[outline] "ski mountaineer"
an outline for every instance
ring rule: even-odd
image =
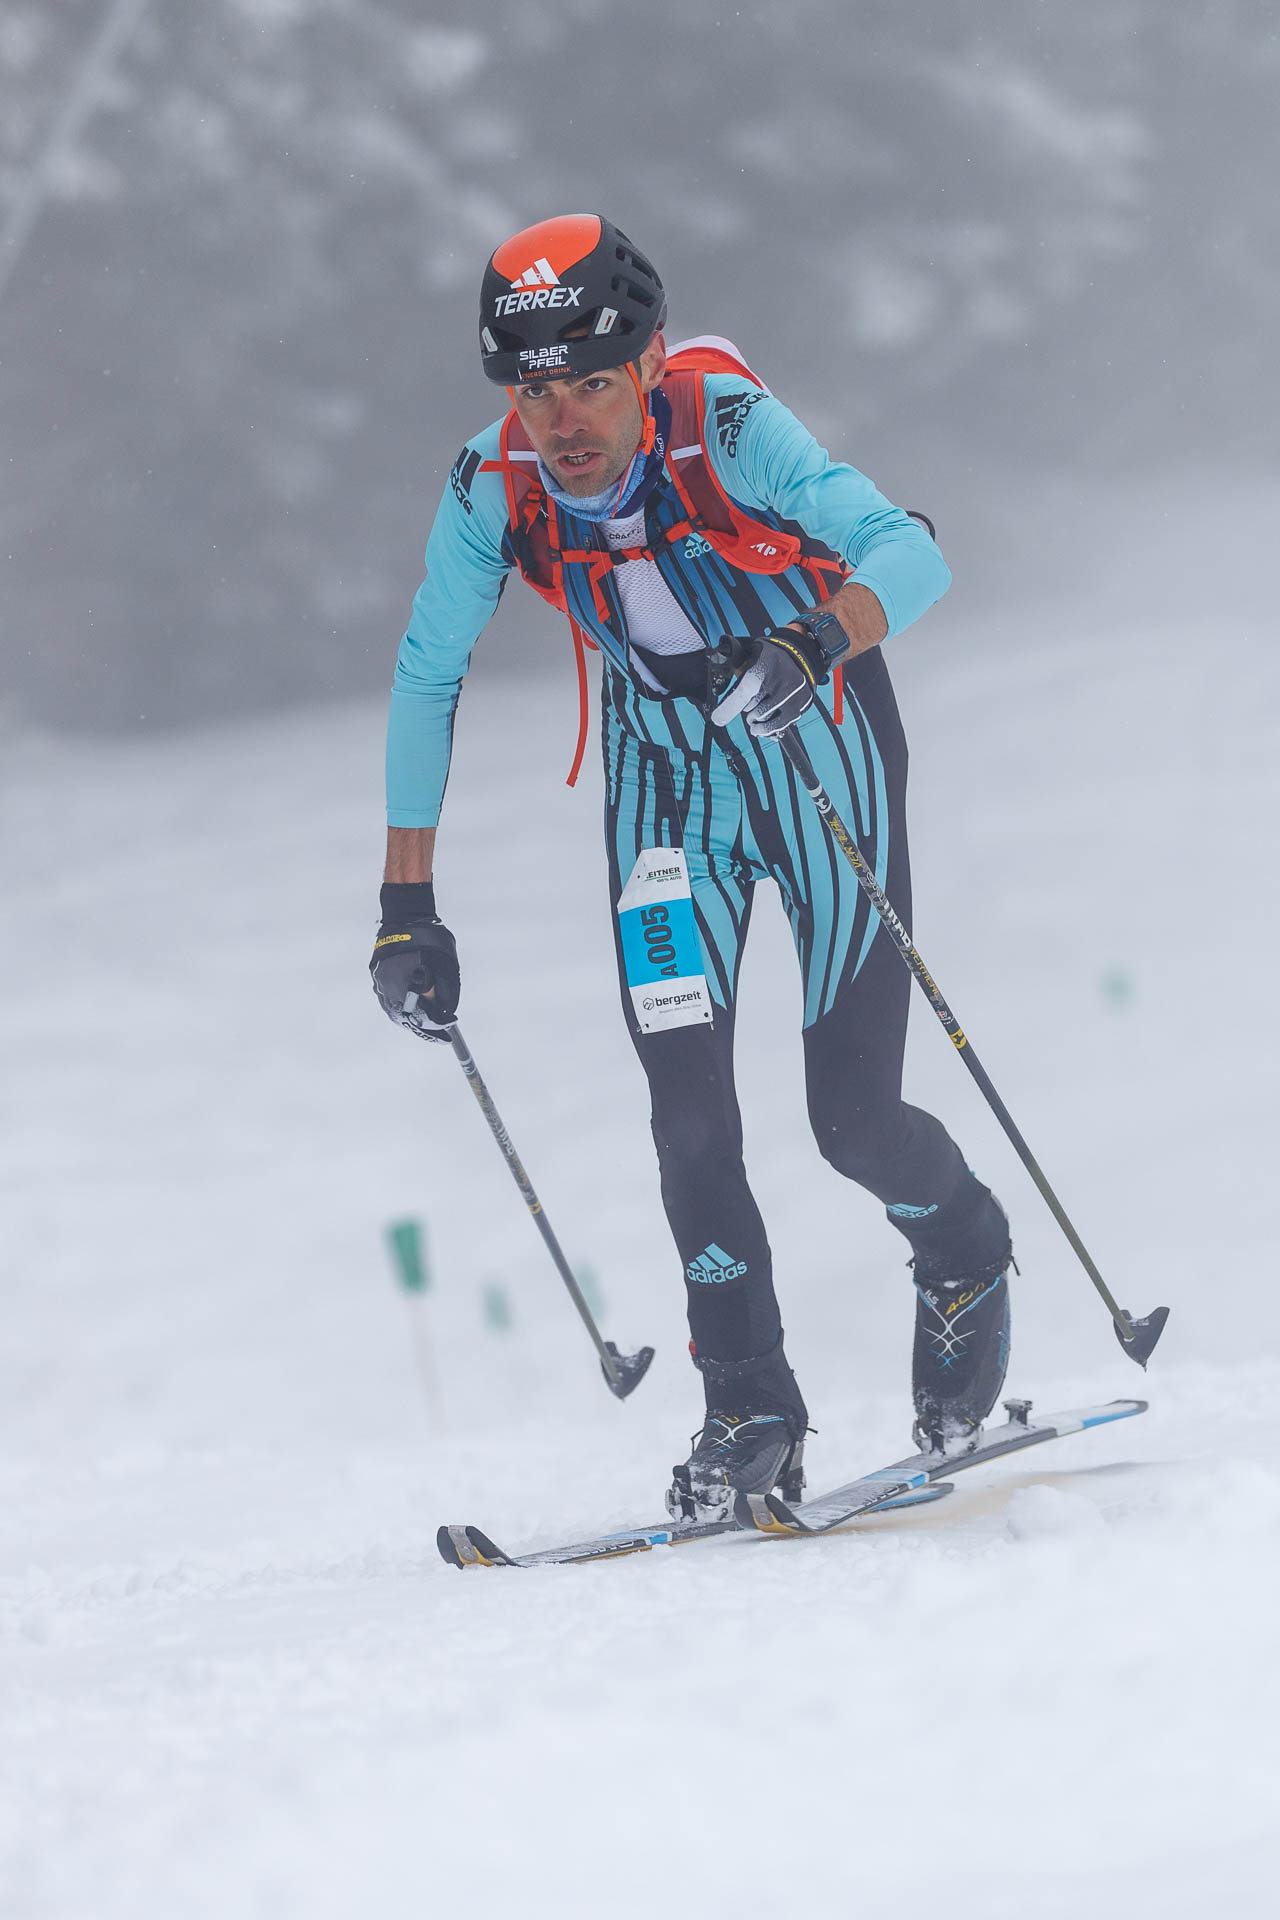
[[[808,1113],[821,1156],[878,1199],[909,1244],[917,1300],[912,1379],[917,1446],[948,1451],[971,1449],[1003,1383],[1008,1351],[1010,1238],[1004,1212],[939,1122],[900,1095],[910,976],[789,767],[776,736],[792,724],[897,912],[910,923],[904,737],[881,647],[939,600],[951,578],[928,531],[851,466],[833,460],[722,338],[709,336],[666,351],[664,287],[650,262],[602,215],[549,218],[507,239],[490,258],[481,290],[480,344],[484,374],[509,393],[510,412],[467,443],[454,465],[426,547],[427,572],[398,654],[387,739],[388,853],[371,975],[387,1016],[423,1039],[442,1039],[458,1008],[460,978],[454,936],[437,914],[431,867],[460,683],[511,569],[571,619],[585,698],[584,644],[602,654],[605,838],[624,1013],[649,1086],[663,1201],[686,1280],[692,1357],[705,1385],[706,1418],[667,1498],[677,1517],[713,1518],[741,1491],[798,1495],[807,1409],[786,1357],[765,1229],[747,1180],[733,1070],[735,988],[757,881],[777,882],[801,966]],[[713,657],[726,634],[741,642],[732,670]]]

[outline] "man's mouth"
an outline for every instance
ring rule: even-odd
[[[590,465],[601,457],[595,450],[584,450],[558,455],[558,461],[561,466],[572,472],[584,471],[588,469]]]

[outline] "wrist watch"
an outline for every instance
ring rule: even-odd
[[[838,618],[832,613],[818,610],[795,616],[790,624],[801,628],[820,652],[823,669],[817,684],[825,684],[835,663],[845,652],[849,645],[849,639]]]

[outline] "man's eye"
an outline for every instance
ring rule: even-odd
[[[588,390],[593,391],[597,391],[606,390],[609,384],[607,380],[600,376],[590,378],[586,383]]]

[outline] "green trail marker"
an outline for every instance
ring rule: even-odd
[[[408,1311],[414,1356],[428,1419],[433,1429],[442,1430],[445,1424],[442,1393],[433,1350],[426,1299],[431,1283],[424,1234],[417,1220],[405,1219],[388,1225],[385,1236],[398,1283]]]
[[[506,1289],[500,1283],[485,1283],[482,1292],[482,1306],[484,1321],[487,1327],[493,1332],[506,1332],[511,1330],[513,1315]]]
[[[412,1294],[425,1294],[430,1284],[423,1236],[418,1222],[412,1218],[390,1224],[386,1230],[386,1237],[399,1282],[405,1292]]]

